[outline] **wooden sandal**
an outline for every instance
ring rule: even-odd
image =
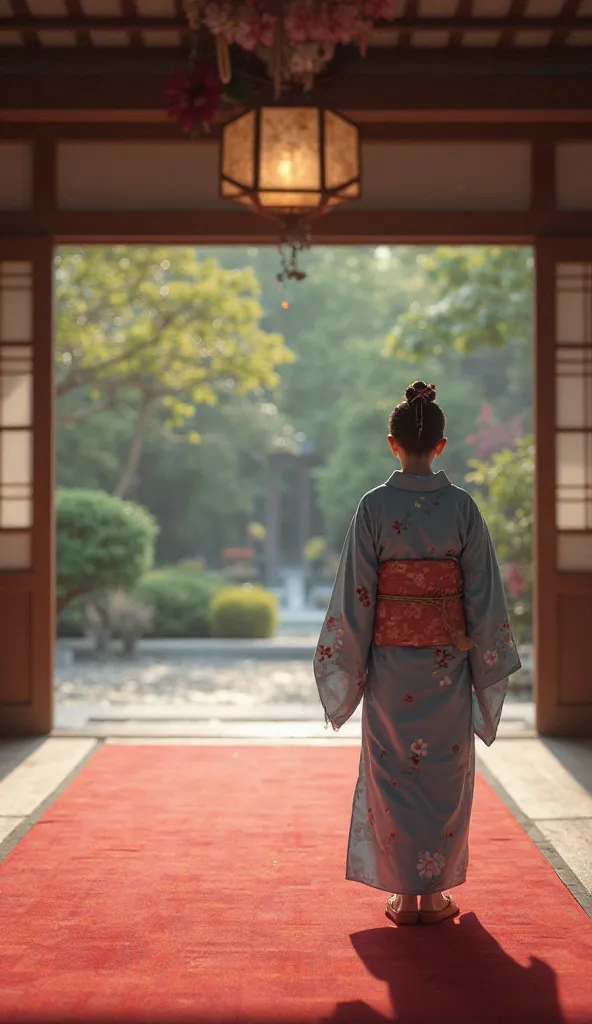
[[[429,911],[419,910],[418,915],[420,923],[427,924],[436,924],[448,918],[456,916],[460,911],[453,898],[448,894],[443,894],[447,905],[439,910],[433,911]]]
[[[387,901],[385,912],[386,916],[397,925],[412,925],[418,923],[419,917],[419,913],[417,910],[413,911],[402,911],[396,910],[392,902],[397,900],[398,894],[389,897]]]

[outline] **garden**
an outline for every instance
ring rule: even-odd
[[[520,644],[531,644],[533,487],[531,344],[532,253],[520,247],[314,247],[306,256],[306,282],[277,284],[274,251],[259,247],[87,247],[60,248],[55,265],[58,412],[57,583],[60,638],[90,638],[96,656],[135,654],[142,639],[271,638],[283,627],[277,587],[266,589],[267,498],[272,467],[284,459],[278,553],[280,564],[303,572],[306,600],[320,611],[330,586],[345,532],[360,495],[387,477],[394,467],[383,439],[389,414],[409,380],[419,376],[435,380],[448,419],[449,444],[441,464],[455,482],[471,491],[487,518],[502,567],[513,622]],[[303,536],[300,499],[303,451],[315,452],[308,469],[311,493],[307,533]]]

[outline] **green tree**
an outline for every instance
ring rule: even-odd
[[[358,392],[360,376],[366,374],[369,367],[380,367],[380,374],[390,382],[395,395],[400,371],[396,360],[385,356],[385,343],[394,322],[408,308],[410,280],[417,277],[418,255],[426,250],[415,247],[314,246],[301,260],[308,276],[304,282],[279,285],[275,279],[278,258],[276,250],[259,247],[215,249],[216,257],[225,265],[250,266],[261,282],[265,329],[281,332],[294,355],[294,360],[281,368],[280,411],[295,428],[314,440],[320,460],[328,458],[338,440],[337,405],[346,398],[354,399]],[[289,302],[288,310],[281,307],[282,299]]]
[[[390,342],[395,349],[417,357],[440,356],[448,346],[462,355],[483,347],[504,348],[518,337],[530,342],[532,327],[532,254],[529,248],[505,246],[441,246],[417,257],[422,274],[421,289],[424,294],[413,299],[404,315],[400,316],[392,332]]]
[[[470,470],[466,478],[473,486],[473,493],[486,519],[494,541],[499,558],[505,562],[523,565],[530,563],[532,555],[532,536],[534,524],[534,446],[532,436],[528,435],[518,441],[515,448],[495,453],[489,462],[470,459],[468,463]]]
[[[57,599],[59,613],[74,598],[92,594],[131,588],[151,566],[158,527],[154,519],[145,509],[102,492],[83,489],[58,490],[56,503],[57,547]]]
[[[423,360],[432,356],[445,359],[457,356],[457,374],[469,384],[475,380],[481,383],[487,401],[495,404],[497,414],[501,419],[525,410],[527,427],[531,424],[532,388],[532,282],[534,261],[530,248],[505,246],[441,246],[418,255],[419,275],[411,292],[407,309],[396,321],[388,342],[389,351],[406,359]]]
[[[399,465],[393,457],[386,440],[389,415],[395,405],[402,400],[405,387],[413,377],[413,368],[403,363],[394,386],[379,363],[359,380],[355,398],[343,399],[335,413],[339,439],[327,461],[318,471],[319,497],[325,518],[327,534],[334,547],[339,548],[358,501],[365,492],[385,481]],[[470,426],[475,422],[482,399],[481,389],[477,385],[469,393],[463,384],[433,360],[422,365],[438,383],[438,397],[447,413],[448,446],[437,464],[455,479],[463,479],[470,450],[465,438]]]
[[[215,385],[217,405],[198,404],[180,428],[170,421],[170,411],[160,403],[153,414],[129,494],[153,511],[161,526],[156,556],[161,563],[201,555],[215,565],[222,547],[244,544],[248,523],[263,518],[267,461],[271,451],[289,448],[304,435],[315,443],[319,466],[312,530],[338,546],[361,493],[385,479],[395,466],[385,441],[388,415],[414,377],[434,379],[448,419],[449,446],[439,464],[457,481],[462,481],[475,446],[467,439],[476,433],[484,404],[492,404],[495,422],[507,423],[524,414],[524,429],[529,430],[531,399],[530,289],[531,283],[530,250],[493,247],[315,247],[305,255],[306,282],[282,286],[276,280],[278,254],[273,247],[202,247],[193,257],[201,267],[208,261],[229,274],[245,274],[259,283],[260,331],[283,336],[295,359],[277,365],[278,383],[239,396],[236,388]],[[63,425],[58,438],[59,483],[115,490],[137,426],[137,394],[125,385],[115,406],[86,420]],[[284,479],[283,550],[288,551],[290,536],[296,533],[298,473],[287,471]],[[59,400],[63,417],[95,402],[88,388],[70,392]],[[425,332],[417,326],[420,312],[429,322],[430,344],[422,348]],[[178,443],[192,433],[200,434],[200,445]],[[407,325],[394,346],[394,335],[401,324]],[[475,343],[457,345],[457,335]]]
[[[489,527],[498,557],[504,568],[506,589],[509,600],[512,621],[520,640],[531,639],[532,595],[532,551],[534,520],[534,446],[532,436],[526,436],[517,442],[516,447],[495,453],[490,461],[469,460],[470,471],[466,480],[473,485],[473,494]]]
[[[213,259],[199,260],[193,247],[94,247],[61,250],[56,258],[57,386],[61,423],[79,423],[101,411],[126,405],[135,409],[134,430],[114,491],[119,497],[127,494],[136,472],[149,428],[158,409],[164,413],[167,430],[194,443],[200,438],[192,423],[198,406],[215,403],[223,393],[246,394],[274,386],[278,380],[276,368],[291,358],[280,334],[267,333],[260,325],[262,312],[256,278],[249,270],[225,270]]]

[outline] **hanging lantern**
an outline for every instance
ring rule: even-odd
[[[254,108],[224,125],[222,133],[221,162],[221,195],[248,206],[279,223],[283,270],[278,279],[289,277],[299,279],[306,275],[297,268],[297,254],[310,245],[310,223],[314,218],[343,203],[361,197],[359,129],[349,120],[334,111],[316,106],[278,104]]]

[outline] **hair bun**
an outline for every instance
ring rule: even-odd
[[[426,402],[435,402],[436,396],[436,386],[433,384],[427,384],[423,381],[417,380],[410,386],[405,389],[405,398],[410,403],[421,395],[422,400]]]

